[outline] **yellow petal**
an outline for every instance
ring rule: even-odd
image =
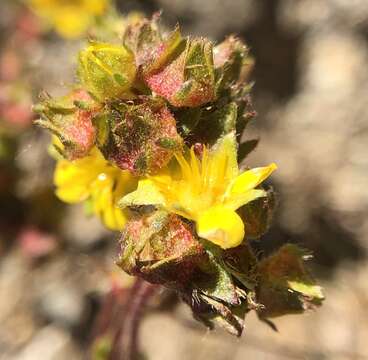
[[[65,160],[60,160],[57,164],[54,175],[54,183],[57,188],[56,193],[57,197],[63,201],[69,203],[76,203],[87,199],[90,193],[89,185],[90,181],[89,176],[86,177],[83,171],[73,165],[72,163]]]
[[[127,213],[117,207],[117,202],[123,195],[135,190],[137,186],[137,179],[132,176],[128,171],[121,170],[112,166],[106,161],[98,150],[94,147],[91,151],[89,156],[74,161],[58,160],[54,176],[54,182],[57,188],[56,195],[62,200],[69,203],[77,203],[88,199],[94,214],[101,218],[105,226],[113,230],[121,230],[126,222],[127,217]]]
[[[93,210],[96,215],[99,216],[107,228],[114,230],[120,230],[118,226],[116,215],[115,211],[116,207],[113,200],[113,188],[112,190],[113,183],[112,179],[108,178],[103,179],[98,179],[94,182],[93,186],[93,190],[91,194],[91,198],[93,206]],[[121,211],[120,209],[117,210]]]
[[[244,224],[240,217],[236,212],[222,206],[216,206],[209,209],[200,215],[196,222],[197,232],[199,236],[212,242],[224,249],[235,247],[242,243],[244,236]]]
[[[152,180],[148,179],[143,179],[138,182],[138,186],[136,191],[130,193],[125,196],[119,201],[118,205],[120,208],[124,208],[128,206],[153,205],[165,205],[165,199],[158,188]]]
[[[46,19],[50,24],[54,26],[57,32],[62,36],[68,38],[75,38],[81,36],[88,28],[93,23],[95,16],[102,15],[106,10],[108,2],[107,0],[82,0],[76,1],[50,0],[28,0],[29,4],[38,15]]]
[[[92,14],[98,15],[102,15],[106,9],[107,7],[108,1],[106,0],[84,0],[84,2],[83,6],[85,9],[85,11],[87,11]]]
[[[61,160],[57,162],[57,163],[54,175],[54,182],[55,186],[59,187],[68,186],[82,185],[87,184],[95,177],[95,174],[90,175],[82,167],[76,166],[71,162],[65,160]]]
[[[82,36],[83,34],[92,23],[94,19],[93,15],[85,12],[83,8],[80,9],[72,6],[68,7],[64,7],[63,9],[56,10],[54,16],[54,25],[59,34],[66,38],[76,38]]]
[[[218,140],[219,141],[214,147],[210,154],[207,163],[207,169],[204,169],[209,183],[215,184],[220,182],[224,184],[228,183],[237,176],[239,171],[237,161],[237,147],[236,143],[235,134],[231,133]]]
[[[270,176],[273,171],[277,169],[277,165],[273,163],[268,166],[256,168],[246,171],[239,175],[232,184],[228,192],[228,195],[231,196],[237,195],[248,191],[253,189]]]
[[[239,194],[235,194],[226,199],[225,203],[224,201],[224,206],[234,211],[241,207],[242,206],[258,198],[263,197],[267,195],[267,192],[261,189],[255,189]]]
[[[122,230],[126,223],[128,219],[127,212],[118,208],[115,206],[114,210],[115,214],[116,228],[112,229],[115,230]]]
[[[111,204],[107,204],[106,208],[104,210],[101,215],[102,219],[103,222],[106,227],[112,230],[122,230],[124,223],[123,223],[122,227],[121,225],[118,220],[119,220],[117,214],[117,210],[121,213],[122,211],[121,209],[116,209],[114,205],[110,203]]]
[[[61,200],[67,203],[71,203],[71,204],[80,202],[87,199],[89,195],[89,191],[83,186],[74,186],[72,187],[59,187],[55,192],[57,197]]]

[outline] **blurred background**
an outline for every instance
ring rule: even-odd
[[[254,73],[254,106],[259,114],[244,134],[246,138],[261,138],[258,148],[247,158],[247,165],[258,166],[275,161],[280,169],[271,177],[279,199],[273,227],[262,240],[262,248],[268,252],[289,241],[313,250],[314,258],[311,264],[315,275],[325,288],[326,302],[316,312],[276,319],[277,333],[257,320],[254,314],[248,315],[243,338],[236,339],[220,330],[210,332],[192,319],[189,309],[165,291],[160,292],[145,311],[140,340],[142,351],[149,360],[302,359],[368,359],[368,268],[367,264],[368,228],[368,0],[122,0],[117,3],[120,12],[139,11],[148,15],[163,9],[163,22],[169,26],[180,23],[185,34],[203,35],[219,42],[230,33],[238,34],[249,46],[256,63]],[[64,94],[74,79],[75,54],[83,45],[83,41],[62,39],[25,6],[13,0],[0,0],[0,359],[84,359],[99,315],[106,306],[106,295],[129,285],[130,281],[114,265],[117,252],[116,234],[105,231],[96,218],[86,218],[82,206],[66,206],[55,198],[52,185],[53,161],[48,154],[49,135],[33,126],[31,107],[42,90],[55,96]]]

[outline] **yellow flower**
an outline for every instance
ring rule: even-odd
[[[266,195],[265,190],[255,188],[263,181],[276,169],[276,165],[273,163],[266,167],[256,168],[240,173],[237,162],[237,156],[236,143],[233,135],[228,135],[222,139],[218,145],[211,151],[204,149],[201,161],[196,156],[192,147],[187,158],[180,154],[176,155],[177,164],[175,168],[167,169],[166,173],[140,180],[136,191],[125,196],[119,204],[123,207],[131,205],[147,205],[152,204],[179,215],[195,222],[198,235],[220,246],[225,249],[238,246],[244,240],[244,223],[236,211],[240,207],[255,199]]]
[[[82,36],[93,23],[96,16],[103,15],[108,5],[109,0],[28,0],[30,5],[39,16],[46,19],[55,29],[60,35],[66,38],[76,38]]]
[[[78,203],[86,200],[90,201],[92,212],[100,217],[104,224],[109,228],[113,230],[121,230],[127,221],[127,211],[119,209],[115,203],[124,195],[136,189],[137,181],[128,171],[121,170],[107,162],[97,148],[93,148],[88,156],[74,161],[69,161],[64,159],[58,160],[54,175],[54,182],[56,186],[56,194],[58,198],[67,203]]]

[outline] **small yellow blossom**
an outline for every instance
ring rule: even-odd
[[[120,169],[107,162],[97,148],[93,148],[89,156],[79,159],[73,161],[69,161],[64,159],[58,160],[54,175],[54,183],[56,186],[56,194],[58,198],[67,203],[78,203],[86,200],[90,201],[92,212],[101,218],[104,224],[109,228],[113,230],[121,230],[127,221],[127,210],[121,210],[116,205],[117,201],[126,194],[136,189],[137,181],[129,172]]]
[[[60,35],[66,38],[77,38],[83,35],[91,25],[93,25],[96,16],[102,16],[108,5],[109,0],[28,0],[31,7],[36,13],[38,15],[50,23]]]
[[[276,165],[273,163],[266,167],[255,168],[241,173],[238,169],[236,143],[233,135],[228,135],[222,139],[218,145],[211,151],[204,149],[201,161],[197,158],[192,147],[187,158],[180,154],[175,155],[178,165],[159,175],[140,180],[136,191],[125,196],[119,204],[123,207],[131,205],[147,205],[152,204],[179,215],[195,222],[198,235],[216,244],[225,249],[240,245],[244,238],[244,223],[236,211],[240,207],[253,200],[266,195],[265,190],[255,188],[263,181],[276,169]]]

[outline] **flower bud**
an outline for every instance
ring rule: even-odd
[[[160,28],[158,22],[159,18],[156,14],[150,21],[145,19],[127,28],[124,37],[124,43],[136,54],[136,63],[139,70],[139,79],[144,81],[150,90],[166,99],[172,105],[178,107],[196,107],[215,100],[215,77],[213,61],[212,43],[205,39],[187,39],[182,37],[178,27],[165,37],[161,36]]]
[[[163,167],[167,165],[176,151],[180,151],[183,145],[183,140],[177,132],[175,120],[163,101],[140,98],[134,103],[116,105],[113,112],[107,112],[103,118],[97,119],[96,123],[98,130],[98,146],[107,159],[122,169],[131,171],[135,175],[153,174]]]
[[[254,265],[253,255],[244,246],[224,252],[217,248],[197,238],[194,231],[194,227],[175,214],[171,214],[161,211],[155,211],[131,220],[127,223],[120,240],[121,250],[118,265],[128,274],[138,276],[150,282],[168,287],[176,291],[191,308],[195,317],[209,327],[216,325],[221,326],[231,333],[240,336],[243,328],[245,312],[249,311],[248,296],[244,289],[237,286],[245,283],[245,288],[254,286],[256,275],[253,271]],[[254,276],[249,280],[248,274]],[[233,281],[236,277],[238,282]]]
[[[220,91],[232,84],[238,82],[244,83],[247,79],[247,77],[253,65],[253,60],[248,55],[248,48],[242,41],[233,36],[231,36],[214,48],[214,63],[216,74],[218,91]]]
[[[69,95],[56,99],[47,98],[42,102],[33,108],[36,113],[40,114],[41,118],[35,121],[37,124],[49,130],[58,137],[63,146],[63,149],[58,149],[66,159],[72,160],[86,156],[95,143],[95,137],[96,133],[92,121],[93,117],[100,111],[100,105],[93,101],[89,94],[82,89],[72,91]]]
[[[160,211],[157,211],[148,215],[135,219],[130,220],[127,224],[120,239],[121,249],[118,265],[129,274],[140,276],[149,282],[161,284],[178,290],[183,289],[187,286],[198,263],[202,260],[205,255],[204,249],[195,235],[192,227],[183,221],[179,216]]]
[[[144,75],[144,79],[151,90],[163,97],[172,105],[178,107],[196,107],[215,100],[215,78],[213,62],[212,43],[204,39],[188,39],[180,41],[175,39],[176,47],[166,44],[160,44],[160,48],[173,49],[169,53],[166,49],[165,59],[160,52],[156,52],[156,57]],[[167,40],[174,43],[174,39],[181,37],[177,29]]]
[[[124,45],[130,49],[135,55],[135,59],[137,67],[146,66],[152,62],[154,57],[154,53],[160,43],[162,43],[162,40],[159,27],[159,14],[155,13],[151,19],[143,18],[135,22],[130,23],[127,27],[124,34]]]
[[[101,101],[123,98],[127,95],[136,75],[136,67],[133,53],[122,45],[116,45],[105,43],[97,43],[93,42],[85,49],[81,51],[79,55],[78,72],[79,79],[84,87],[95,97]]]

